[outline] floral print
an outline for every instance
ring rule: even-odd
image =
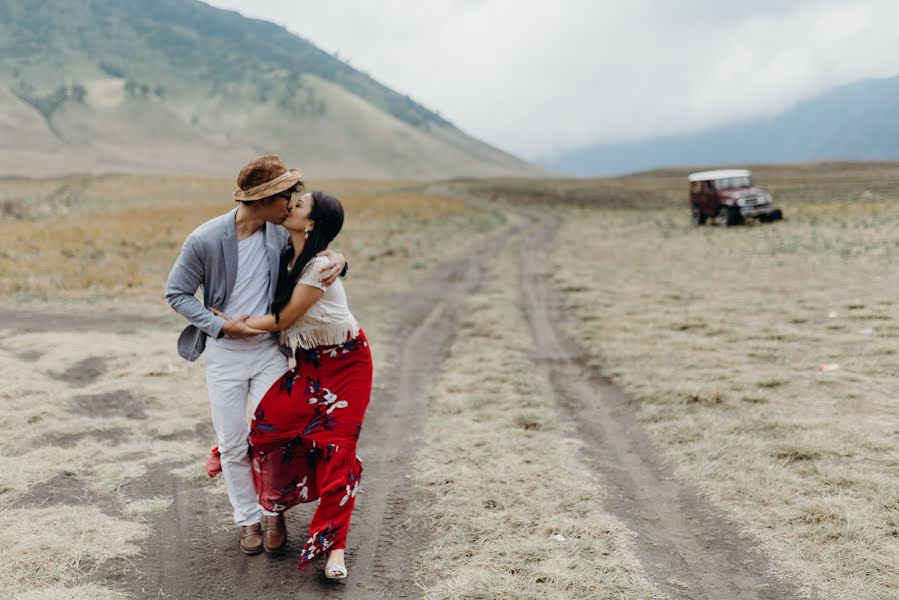
[[[297,350],[297,367],[283,375],[264,396],[254,416],[250,437],[250,455],[255,481],[263,509],[280,513],[299,503],[320,500],[310,524],[310,536],[301,553],[299,568],[304,568],[315,557],[333,549],[345,548],[351,516],[362,475],[362,462],[356,454],[356,447],[371,391],[372,367],[370,348],[362,331],[357,338],[332,346],[323,346],[310,350]]]

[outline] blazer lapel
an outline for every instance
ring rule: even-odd
[[[264,227],[265,242],[269,263],[270,272],[269,291],[268,296],[269,302],[273,300],[279,274],[281,249],[279,246],[279,239],[273,230],[274,224],[266,223]]]
[[[222,306],[226,303],[235,285],[238,265],[238,251],[236,225],[235,219],[236,215],[236,208],[230,212],[225,232],[222,238],[222,246],[224,257],[224,261],[226,280],[224,298]]]

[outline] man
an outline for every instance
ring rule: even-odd
[[[222,470],[234,512],[235,523],[240,526],[239,549],[247,554],[257,554],[263,550],[262,511],[255,488],[248,455],[249,414],[253,413],[267,390],[288,368],[286,353],[272,334],[250,328],[245,322],[249,317],[268,314],[277,283],[281,253],[289,241],[289,235],[280,225],[289,215],[291,194],[302,189],[301,169],[288,169],[277,155],[266,155],[247,164],[238,175],[238,189],[232,197],[241,203],[234,209],[203,224],[188,236],[168,278],[165,297],[174,310],[189,321],[178,341],[178,351],[183,358],[194,362],[206,349],[206,376],[213,425],[217,436]],[[344,271],[346,263],[342,255],[325,250],[330,261],[322,270],[322,281],[328,286]],[[286,536],[283,518],[265,517],[265,525],[282,544]],[[234,318],[226,320],[212,313],[207,307],[215,308]],[[194,296],[202,285],[203,304]]]

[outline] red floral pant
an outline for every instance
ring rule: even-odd
[[[323,346],[311,350],[297,349],[297,367],[285,373],[263,397],[254,415],[250,433],[250,457],[261,506],[268,511],[281,512],[299,503],[320,499],[310,525],[310,536],[301,553],[299,568],[303,568],[316,556],[327,551],[345,548],[355,498],[362,474],[362,464],[356,453],[357,442],[370,396],[373,370],[370,349],[362,331],[356,338],[335,346]]]

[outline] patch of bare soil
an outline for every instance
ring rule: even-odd
[[[35,362],[39,360],[43,356],[43,352],[33,351],[27,351],[17,354],[18,358],[26,362]]]
[[[137,314],[115,311],[90,311],[82,309],[75,309],[65,312],[54,310],[24,309],[17,306],[5,306],[0,313],[0,329],[13,328],[18,334],[69,331],[79,332],[88,331],[103,331],[117,333],[130,333],[139,327],[160,326],[175,320],[169,315]],[[23,351],[23,360],[38,360],[41,356],[30,351]]]
[[[106,371],[106,360],[102,357],[88,357],[77,362],[61,372],[52,372],[48,373],[51,378],[70,384],[73,387],[84,387],[98,380]]]
[[[379,377],[382,385],[374,391],[359,444],[365,470],[348,541],[346,560],[351,575],[344,585],[324,580],[321,560],[303,572],[294,568],[306,537],[314,504],[297,506],[287,514],[289,537],[287,548],[279,554],[248,557],[237,551],[237,531],[230,523],[231,508],[223,490],[210,491],[194,479],[175,478],[167,468],[151,467],[138,489],[130,483],[121,490],[129,500],[168,496],[174,500],[165,512],[146,515],[153,529],[140,557],[108,566],[95,581],[114,587],[137,598],[218,598],[224,595],[234,600],[308,597],[357,599],[421,597],[412,572],[417,551],[427,542],[427,532],[415,526],[409,507],[426,499],[409,482],[409,468],[423,424],[425,407],[420,397],[455,336],[458,313],[465,298],[477,288],[484,276],[483,265],[513,233],[504,229],[485,238],[462,258],[439,265],[413,293],[397,299],[402,316],[397,337],[401,344],[392,350],[390,373]],[[97,406],[121,404],[115,411],[130,405],[140,419],[141,404],[133,399],[127,403],[115,393],[102,398],[83,396],[79,402]]]
[[[675,479],[669,466],[664,463],[637,419],[635,402],[605,377],[598,365],[589,362],[580,348],[562,333],[559,304],[554,295],[546,257],[553,241],[546,233],[558,228],[544,217],[533,217],[533,230],[525,233],[522,254],[522,303],[530,324],[540,363],[553,384],[556,400],[575,423],[588,451],[588,459],[601,477],[611,499],[606,508],[637,534],[636,547],[648,575],[673,599],[746,600],[783,600],[803,597],[792,586],[771,576],[766,558],[757,550],[754,541],[741,536],[737,527],[693,490]]]
[[[102,503],[101,495],[91,490],[87,483],[69,471],[64,471],[47,481],[36,485],[11,505],[15,507],[30,507],[51,506],[59,504],[80,505],[98,504]]]
[[[52,433],[46,434],[44,440],[47,445],[62,448],[69,448],[73,447],[81,440],[87,438],[94,438],[98,441],[106,445],[116,445],[122,443],[128,439],[129,431],[124,428],[115,427],[111,428],[101,428],[73,433]]]
[[[70,400],[71,412],[92,417],[112,417],[121,416],[128,419],[143,420],[147,418],[146,409],[146,402],[137,397],[128,390],[118,390],[113,392],[79,395],[74,397]]]

